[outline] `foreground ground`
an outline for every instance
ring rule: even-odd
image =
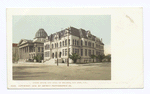
[[[66,64],[62,65],[61,64],[58,66],[54,65],[38,64],[31,63],[15,64],[13,66],[13,80],[111,80],[111,63],[107,62],[105,63],[97,63],[79,64],[70,64],[69,68],[68,66],[67,68]]]

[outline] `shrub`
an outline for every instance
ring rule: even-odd
[[[105,55],[98,55],[97,58],[98,58],[101,63],[103,61],[101,60],[105,58]]]
[[[93,59],[93,63],[94,62],[94,58],[97,56],[94,55],[89,56]]]
[[[36,61],[37,62],[42,62],[40,61],[44,59],[43,58],[39,53],[36,57],[35,55],[34,58]]]
[[[73,55],[69,55],[69,58],[73,60],[74,63],[76,63],[77,59],[80,59],[81,58],[78,54],[74,53],[71,54]]]

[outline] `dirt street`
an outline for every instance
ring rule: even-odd
[[[111,80],[111,63],[107,62],[109,63],[97,63],[79,64],[73,64],[68,67],[65,65],[66,64],[57,66],[55,65],[37,64],[14,64],[13,67],[13,80]]]

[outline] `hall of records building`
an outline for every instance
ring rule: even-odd
[[[60,63],[65,62],[66,64],[68,56],[68,51],[69,49],[69,54],[76,53],[81,57],[81,58],[76,61],[79,62],[93,62],[93,58],[92,60],[90,56],[93,55],[103,55],[104,53],[104,45],[102,41],[102,38],[101,40],[97,37],[93,35],[92,35],[90,31],[87,31],[83,29],[77,29],[73,27],[68,27],[70,28],[65,29],[50,35],[51,36],[47,36],[44,41],[44,62],[47,63],[56,63],[58,59],[59,64]],[[95,57],[94,62],[98,62],[98,58],[97,60]],[[69,58],[69,63],[70,63],[74,62],[70,59]]]
[[[47,36],[47,34],[44,29],[39,29],[36,33],[34,39],[32,40],[25,39],[21,39],[19,43],[18,42],[19,54],[19,61],[26,61],[30,59],[32,59],[33,61],[34,57],[34,56],[41,55],[43,58],[44,56],[44,50],[43,45],[44,47],[44,41]]]

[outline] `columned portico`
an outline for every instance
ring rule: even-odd
[[[31,59],[33,60],[35,58],[33,57],[39,55],[43,57],[44,55],[43,51],[44,41],[47,35],[47,34],[44,29],[40,29],[36,32],[34,40],[21,39],[18,45],[19,47],[19,55],[20,59],[28,60]]]

